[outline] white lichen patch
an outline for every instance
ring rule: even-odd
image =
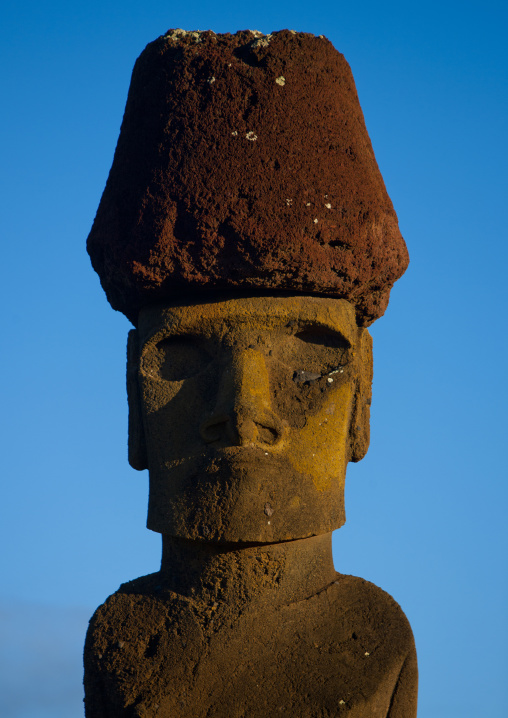
[[[289,206],[292,204],[293,200],[291,199],[286,199],[286,203],[288,207]]]
[[[308,202],[306,204],[307,207],[311,206],[311,204],[312,203]]]
[[[369,652],[365,652],[364,656],[365,655],[366,656],[370,656],[370,653]]]
[[[276,84],[277,84],[280,86],[284,86],[286,82],[285,78],[282,76],[280,76],[275,79]]]
[[[206,81],[210,84],[211,84],[215,83],[216,79],[213,75],[212,77],[211,77]]]
[[[187,38],[194,40],[194,42],[201,42],[201,36],[205,33],[202,31],[186,31],[180,28],[176,28],[168,31],[164,37],[165,39],[169,39],[175,41],[179,41],[180,39]]]
[[[318,222],[318,218],[314,218],[313,222],[315,223],[313,224],[317,224]]]
[[[331,209],[332,207],[331,203],[327,202],[329,203],[325,203],[325,207],[328,209]]]
[[[247,140],[252,141],[253,141],[257,140],[257,136],[253,131],[249,131],[245,136]]]
[[[256,39],[250,44],[252,48],[264,47],[268,47],[274,35],[270,34],[265,35],[257,31],[251,31],[251,33],[255,35]]]
[[[235,130],[231,132],[231,135],[235,137],[238,136],[238,131]]]
[[[345,701],[341,699],[339,702],[339,705],[345,705]]]

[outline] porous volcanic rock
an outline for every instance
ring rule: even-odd
[[[371,146],[349,65],[326,38],[285,30],[268,35],[244,30],[233,35],[172,30],[148,45],[135,64],[124,117],[111,171],[88,240],[88,250],[111,305],[136,324],[140,307],[200,291],[290,292],[341,297],[355,304],[358,324],[366,326],[384,313],[392,286],[408,266],[407,250]]]

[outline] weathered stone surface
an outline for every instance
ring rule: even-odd
[[[130,332],[128,381],[131,464],[150,471],[148,526],[164,535],[161,572],[125,584],[98,609],[90,624],[85,649],[86,718],[265,718],[274,714],[304,718],[413,718],[416,714],[417,660],[411,630],[402,610],[385,592],[360,579],[335,573],[330,533],[344,522],[344,486],[347,461],[361,459],[368,447],[372,365],[369,331],[356,326],[354,307],[346,301],[320,297],[262,297],[226,297],[215,302],[163,305],[142,310],[138,329]]]
[[[160,572],[125,584],[98,609],[90,624],[85,650],[86,715],[90,718],[132,717],[145,718],[266,718],[273,716],[308,718],[415,718],[417,669],[413,638],[407,619],[393,599],[375,585],[358,578],[334,573],[331,561],[330,535],[313,539],[239,549],[231,546],[221,549],[215,545],[164,541],[169,555]],[[310,587],[318,572],[329,580],[317,592]],[[327,572],[319,564],[328,558]],[[295,571],[288,579],[288,565]]]
[[[349,65],[326,38],[286,30],[266,36],[248,31],[225,35],[172,31],[149,44],[136,62],[115,157],[88,242],[88,250],[112,306],[125,313],[136,326],[140,307],[193,292],[216,290],[284,291],[295,293],[328,295],[349,300],[355,307],[359,325],[367,325],[384,313],[392,285],[406,269],[409,257],[369,141]]]
[[[112,306],[124,312],[136,324],[128,340],[129,461],[135,469],[150,469],[148,527],[163,534],[161,571],[123,585],[94,613],[85,645],[85,708],[87,718],[264,718],[275,715],[308,718],[416,718],[417,677],[416,654],[411,629],[399,606],[384,591],[361,579],[335,573],[330,536],[345,520],[344,491],[347,462],[361,460],[368,448],[373,352],[367,325],[384,312],[391,287],[407,266],[407,252],[368,139],[349,67],[325,38],[285,31],[268,36],[246,31],[231,35],[172,31],[149,45],[136,63],[115,159],[87,245]]]
[[[354,307],[346,301],[320,297],[233,297],[210,303],[155,307],[142,310],[138,330],[131,331],[131,362],[136,371],[130,373],[129,385],[131,438],[146,459],[144,464],[133,451],[130,459],[136,469],[150,469],[149,529],[188,539],[221,542],[265,542],[286,541],[325,533],[338,528],[345,522],[344,487],[347,462],[360,460],[368,448],[372,368],[371,339],[368,330],[356,327]]]

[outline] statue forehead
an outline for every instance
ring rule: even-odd
[[[356,342],[359,332],[355,318],[355,310],[352,304],[345,300],[324,297],[308,296],[255,296],[227,298],[215,301],[180,304],[165,304],[142,309],[139,316],[139,328],[140,342],[144,343],[160,334],[191,334],[212,333],[218,329],[227,332],[269,331],[286,326],[292,322],[317,325],[329,330],[340,332],[352,345]]]

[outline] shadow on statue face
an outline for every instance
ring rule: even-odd
[[[300,296],[292,297],[252,297],[180,306],[162,306],[141,311],[138,331],[131,332],[129,339],[128,388],[129,400],[129,460],[136,469],[150,468],[149,528],[160,533],[195,540],[221,542],[276,542],[326,533],[344,524],[344,485],[347,462],[361,460],[368,447],[372,365],[371,341],[367,330],[357,329],[353,306],[344,300]]]

